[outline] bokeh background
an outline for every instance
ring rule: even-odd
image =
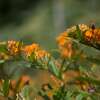
[[[100,0],[0,0],[0,40],[11,40],[11,39],[20,40],[24,41],[27,44],[29,44],[33,42],[36,42],[42,45],[43,47],[48,49],[55,48],[56,44],[55,42],[55,38],[59,33],[63,32],[66,28],[75,24],[84,23],[89,24],[92,22],[96,23],[97,27],[98,26],[100,25],[99,20],[100,22]]]

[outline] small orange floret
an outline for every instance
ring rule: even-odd
[[[15,55],[19,54],[19,53],[21,50],[20,42],[12,40],[11,40],[7,42],[7,48],[10,53],[10,55]]]
[[[84,36],[87,41],[91,41],[92,37],[93,39],[93,34],[92,30],[89,30],[85,32],[84,35]]]
[[[72,55],[72,49],[71,44],[68,44],[67,47],[65,47],[61,48],[61,56],[65,58],[68,57],[69,59]]]
[[[44,57],[49,57],[51,55],[49,53],[44,50],[39,50],[34,54],[36,54],[36,58],[39,59],[40,59]]]
[[[57,40],[59,48],[61,55],[61,56],[65,58],[66,57],[70,58],[72,55],[72,43],[70,39],[69,39],[67,35],[68,35],[67,32],[63,32],[65,33],[61,33],[61,35],[57,37]]]
[[[58,39],[56,39],[58,44],[61,46],[62,46],[66,43],[67,33],[66,32],[62,32],[64,33],[60,33],[62,34],[56,38]]]
[[[87,30],[84,34],[84,39],[89,42],[91,43],[95,43],[100,45],[100,29],[91,29]]]
[[[28,58],[29,55],[30,57],[32,53],[40,49],[40,46],[38,44],[34,43],[30,45],[24,47],[23,50],[25,54]]]

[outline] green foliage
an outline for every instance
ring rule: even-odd
[[[5,97],[8,96],[10,85],[10,80],[6,79],[3,81],[2,92]]]
[[[61,78],[60,70],[59,70],[52,60],[50,60],[48,65],[50,70],[56,77]]]
[[[10,92],[11,91],[15,94],[11,96],[15,99],[22,98],[29,100],[31,99],[31,94],[34,99],[35,99],[39,96],[45,100],[99,100],[100,96],[100,75],[99,77],[100,71],[100,67],[99,69],[100,63],[100,50],[93,47],[84,43],[83,34],[79,27],[80,26],[76,26],[76,32],[70,35],[74,35],[70,36],[69,34],[68,39],[63,40],[63,36],[59,37],[62,39],[60,40],[61,44],[59,46],[59,50],[55,50],[58,51],[56,52],[54,57],[54,53],[49,54],[49,53],[39,47],[37,44],[33,45],[26,46],[19,42],[14,41],[10,41],[9,44],[9,50],[7,43],[3,44],[0,44],[0,69],[1,83],[0,85],[1,89],[0,94],[1,94],[5,97],[9,98]],[[41,83],[40,88],[36,88],[38,96],[33,96],[31,93],[35,94],[34,91],[33,87],[38,84],[39,84],[40,77],[38,81],[39,82],[37,82],[26,77],[22,78],[23,77],[18,77],[22,75],[26,73],[28,72],[26,71],[30,71],[29,73],[35,77],[38,78],[39,74],[43,80],[43,82],[40,82]],[[14,76],[20,78],[15,82],[15,87],[12,86],[12,78],[16,79],[15,78]],[[47,79],[45,79],[45,76],[42,76],[42,72],[43,70],[47,71]],[[31,74],[30,70],[34,70],[32,69],[37,69],[38,71],[34,73]],[[66,53],[65,56],[62,56],[62,53]],[[37,73],[41,68],[41,73]],[[70,43],[67,41],[70,37]],[[75,39],[73,36],[76,35]],[[29,83],[34,82],[31,84]],[[68,42],[69,44],[66,43]],[[26,47],[27,49],[24,48]],[[68,54],[71,53],[70,55]]]

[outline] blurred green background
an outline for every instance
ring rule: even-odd
[[[36,42],[40,44],[45,48],[49,49],[51,48],[55,48],[56,44],[55,42],[55,38],[58,34],[62,32],[68,27],[76,24],[83,23],[89,24],[92,22],[96,23],[97,27],[98,26],[100,25],[99,20],[100,22],[100,0],[0,0],[0,40],[7,40],[11,39],[22,40],[27,44],[34,42]]]

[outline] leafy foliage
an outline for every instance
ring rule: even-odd
[[[31,98],[33,98],[39,100],[43,99],[46,100],[99,100],[100,96],[100,76],[99,78],[100,71],[100,67],[99,69],[100,63],[100,52],[99,48],[100,44],[100,29],[95,29],[87,26],[87,25],[81,24],[83,25],[77,25],[73,27],[68,29],[63,33],[59,36],[57,37],[58,49],[54,51],[57,51],[58,55],[55,55],[44,50],[38,44],[34,43],[30,45],[24,45],[22,42],[13,40],[5,42],[0,44],[0,64],[1,72],[0,70],[1,80],[1,84],[0,82],[1,90],[1,95],[7,98],[16,99],[16,100],[20,98],[23,100],[25,99],[27,100],[31,100]],[[47,78],[45,81],[41,82],[41,88],[36,88],[36,93],[35,95],[34,88],[34,83],[30,77],[23,74],[23,72],[19,75],[18,79],[15,80],[11,79],[16,77],[12,77],[17,71],[21,69],[21,67],[24,71],[24,68],[28,68],[27,71],[31,69],[37,69],[39,72],[40,68],[43,72],[43,70],[47,71],[47,73],[49,73],[50,80]],[[42,80],[46,78],[42,76],[43,73],[40,72]],[[6,71],[9,70],[9,72]]]

